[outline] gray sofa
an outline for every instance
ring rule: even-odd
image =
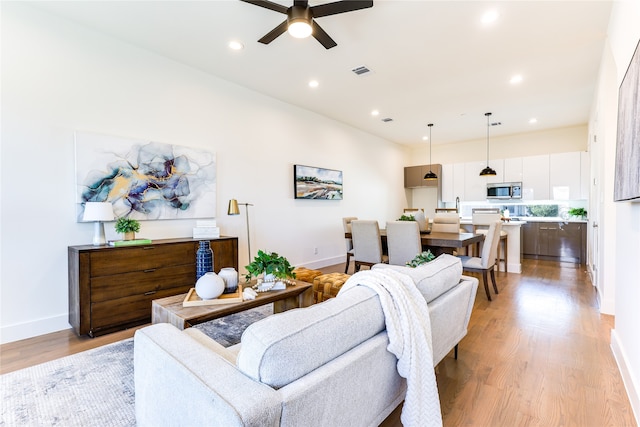
[[[323,303],[270,316],[249,326],[237,346],[225,348],[194,328],[181,331],[167,324],[153,325],[136,331],[134,357],[136,416],[138,426],[351,426],[377,426],[404,400],[406,381],[397,372],[395,356],[386,350],[388,342],[383,314],[377,293],[366,287],[356,286]],[[465,337],[478,285],[477,279],[463,276],[460,260],[448,255],[442,255],[430,263],[415,269],[378,264],[373,268],[392,268],[410,275],[427,301],[432,328],[434,367]]]

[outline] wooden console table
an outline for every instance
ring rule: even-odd
[[[218,272],[225,267],[233,267],[238,271],[238,239],[234,237],[222,237],[215,239],[195,239],[187,238],[154,240],[151,244],[119,247],[85,245],[68,247],[69,315],[69,321],[77,334],[93,336],[100,335],[151,322],[151,300],[184,293],[196,285],[196,253],[200,240],[209,240],[214,254],[214,271]]]

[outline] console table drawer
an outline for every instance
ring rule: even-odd
[[[108,250],[91,253],[91,276],[93,277],[113,275],[135,271],[140,271],[159,268],[167,266],[190,264],[195,264],[196,252],[196,243],[183,243],[185,244],[162,245],[147,245],[140,247],[136,247],[118,248],[118,250]]]
[[[160,290],[187,286],[194,287],[196,282],[195,275],[195,263],[183,265],[121,274],[120,275],[96,277],[91,279],[91,302],[97,302],[135,295],[151,294]]]
[[[141,324],[150,322],[151,318],[151,312],[152,300],[187,292],[193,286],[185,286],[185,287],[159,291],[151,295],[134,295],[127,297],[104,301],[91,304],[91,330],[95,333],[100,333],[102,330],[116,327],[125,324]]]

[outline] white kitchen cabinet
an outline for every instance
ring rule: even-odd
[[[581,159],[580,152],[570,152],[566,153],[554,153],[549,155],[549,174],[550,196],[551,200],[576,200],[581,198]]]
[[[464,200],[465,172],[464,163],[457,163],[455,164],[450,164],[442,165],[442,202],[455,202],[456,197],[460,197],[460,200]]]
[[[590,153],[588,152],[580,152],[581,165],[580,170],[580,199],[589,199],[590,195],[591,172]]]
[[[474,162],[469,162],[464,164],[464,174],[465,178],[464,183],[464,201],[481,201],[486,200],[486,188],[487,178],[479,176],[480,171],[486,167],[486,161],[478,161]]]
[[[455,201],[455,198],[453,188],[453,164],[442,164],[442,175],[441,179],[442,185],[442,202],[451,202]]]
[[[528,156],[522,158],[522,171],[523,193],[523,200],[546,200],[550,199],[549,183],[550,185],[549,174],[550,168],[549,159],[549,155],[540,155],[536,156]]]
[[[504,159],[504,182],[523,182],[522,157],[518,157],[516,158],[512,158]]]

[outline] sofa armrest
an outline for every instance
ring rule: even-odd
[[[281,398],[279,392],[247,377],[221,355],[169,324],[157,324],[139,330],[135,333],[134,358],[135,400],[137,426],[159,426],[170,425],[242,426],[251,425],[278,426],[281,414]]]

